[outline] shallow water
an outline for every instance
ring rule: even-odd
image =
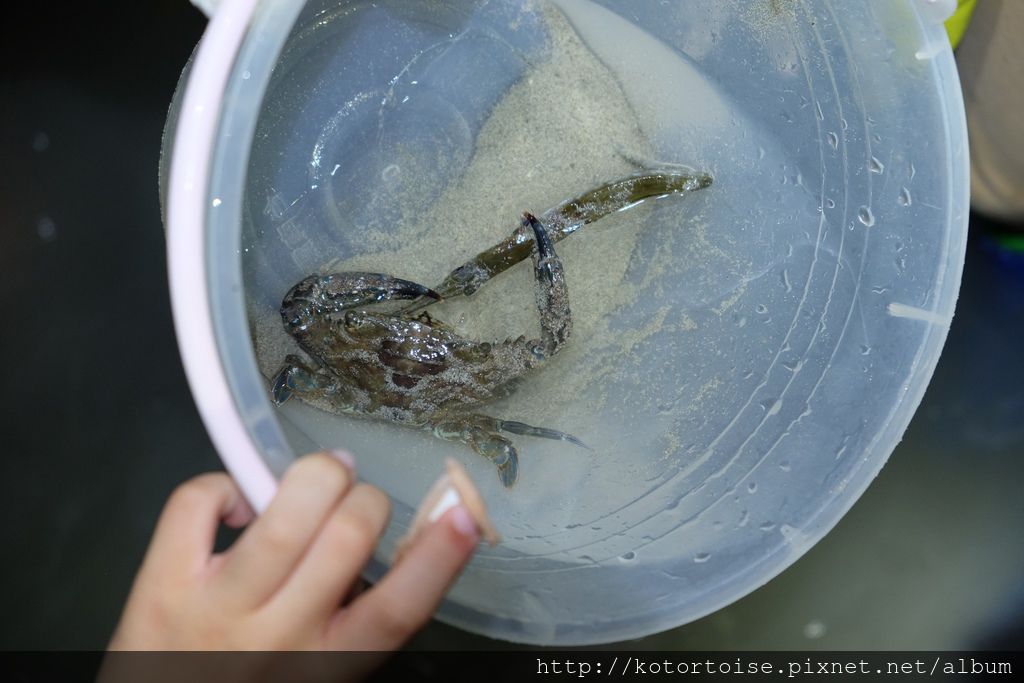
[[[320,136],[315,147],[311,187],[301,194],[290,222],[316,231],[324,213],[318,208],[366,204],[347,218],[328,212],[344,236],[315,263],[302,248],[293,251],[294,265],[310,270],[369,270],[434,284],[452,268],[509,233],[523,210],[540,212],[569,197],[649,164],[681,163],[716,175],[712,188],[687,196],[653,200],[590,225],[558,245],[569,282],[574,328],[570,344],[547,365],[530,375],[512,397],[482,408],[489,414],[563,430],[592,444],[592,452],[559,442],[515,437],[521,460],[520,482],[512,491],[501,488],[492,466],[465,447],[392,425],[333,415],[293,400],[282,409],[292,423],[321,446],[344,446],[359,454],[363,476],[384,483],[395,499],[414,505],[448,453],[461,457],[483,489],[506,537],[506,549],[573,562],[594,562],[629,554],[630,561],[643,561],[634,551],[681,522],[677,514],[665,515],[641,536],[629,531],[679,506],[680,487],[665,484],[702,461],[709,413],[724,412],[741,397],[736,386],[736,367],[714,360],[720,333],[755,323],[750,299],[764,300],[764,275],[783,257],[780,229],[796,212],[815,214],[809,193],[798,184],[776,187],[778,215],[749,215],[743,210],[752,188],[762,187],[787,167],[785,157],[757,134],[757,127],[684,57],[611,13],[584,0],[528,4],[509,36],[528,26],[536,44],[528,54],[507,48],[499,62],[523,69],[483,116],[460,169],[457,155],[430,157],[436,149],[413,132],[407,145],[390,144],[401,122],[437,115],[429,82],[461,82],[465,56],[485,44],[511,44],[493,26],[471,27],[409,63],[375,117],[379,133],[359,164],[370,170],[356,187],[336,181],[323,190],[323,169],[351,175],[349,158],[323,156],[336,142]],[[431,312],[474,339],[497,339],[539,332],[531,269],[524,263],[495,279],[473,297],[432,307]],[[272,376],[291,347],[268,293],[267,302],[251,300],[258,357],[265,375]],[[420,94],[425,88],[432,103],[423,111],[394,115]],[[373,101],[367,94],[351,101]]]

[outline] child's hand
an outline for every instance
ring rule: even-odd
[[[166,505],[110,646],[111,650],[384,650],[397,648],[430,619],[438,603],[470,557],[481,534],[464,504],[453,507],[422,531],[380,583],[347,602],[385,527],[389,512],[388,497],[370,485],[355,483],[352,469],[341,462],[348,457],[317,454],[300,459],[288,470],[271,505],[225,553],[213,554],[214,536],[221,521],[236,528],[248,524],[254,516],[234,483],[226,474],[206,474],[179,486]]]

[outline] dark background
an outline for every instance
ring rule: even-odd
[[[0,24],[0,386],[2,548],[0,649],[92,649],[106,646],[162,503],[174,486],[193,474],[221,468],[188,393],[173,335],[157,184],[157,169],[163,120],[178,76],[206,22],[185,0],[148,0],[135,2],[44,3],[6,12]],[[667,649],[953,649],[980,646],[1020,648],[1024,588],[1024,258],[999,249],[991,234],[1009,229],[972,216],[972,235],[957,316],[935,378],[903,442],[873,486],[833,532],[784,574],[746,598],[693,624],[629,645]],[[420,648],[495,647],[494,642],[434,624],[413,643]]]

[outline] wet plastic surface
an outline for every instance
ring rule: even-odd
[[[137,21],[161,22],[167,42],[141,41],[127,53],[84,65],[78,55],[90,46],[88,26],[120,26],[115,15],[97,16],[93,7],[61,39],[68,49],[0,76],[3,100],[14,104],[0,112],[0,152],[21,173],[5,175],[0,185],[0,207],[9,228],[0,259],[5,274],[0,292],[0,312],[7,322],[0,349],[8,364],[3,385],[5,452],[0,494],[7,524],[0,536],[8,559],[0,573],[9,590],[0,641],[10,648],[102,647],[107,640],[164,498],[184,478],[219,466],[187,393],[170,326],[155,175],[160,128],[178,68],[198,37],[202,21],[177,2],[138,9]],[[915,422],[876,482],[836,529],[787,572],[750,596],[695,623],[633,645],[690,648],[780,647],[957,649],[992,641],[1019,617],[1024,563],[1018,538],[1024,519],[1016,489],[1023,476],[1024,435],[1020,430],[1022,360],[1015,343],[1024,331],[1024,278],[975,245],[968,259],[961,299],[945,352]],[[495,646],[495,642],[436,625],[416,641],[423,647]],[[53,25],[41,23],[21,40],[52,38]],[[4,47],[24,50],[13,38]]]

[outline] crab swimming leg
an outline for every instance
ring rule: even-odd
[[[576,198],[565,201],[541,215],[552,242],[558,242],[582,227],[612,213],[628,208],[647,199],[693,191],[708,187],[713,182],[710,175],[676,169],[639,172],[603,185]],[[491,278],[530,256],[534,240],[527,224],[521,224],[510,236],[452,271],[435,290],[442,297],[448,299],[462,295],[467,296],[472,294]],[[407,307],[406,311],[424,307],[426,303],[419,301]]]

